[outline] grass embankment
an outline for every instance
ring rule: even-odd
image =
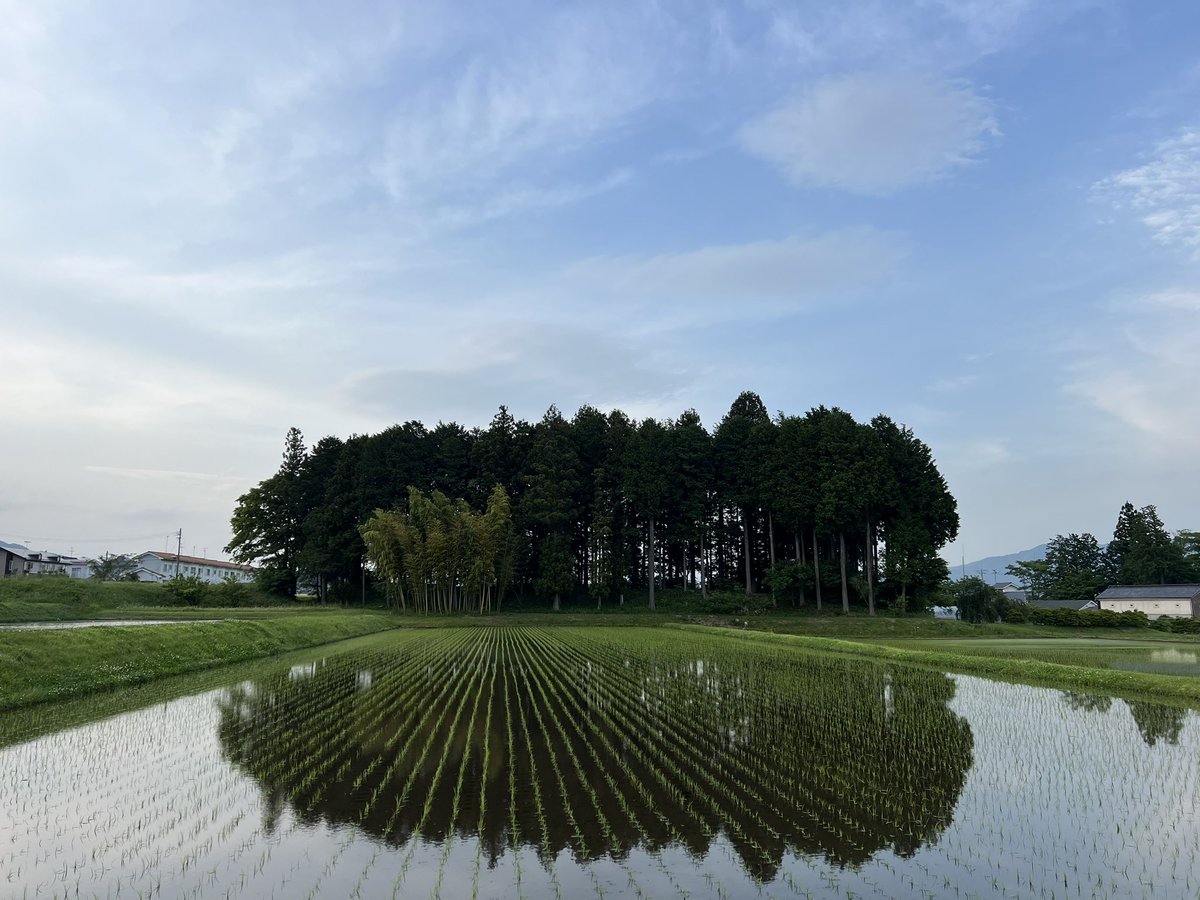
[[[290,602],[260,591],[249,584],[239,591],[241,602],[235,608],[222,604],[228,594],[214,588],[199,606],[189,606],[160,584],[128,582],[106,582],[49,576],[32,577],[0,579],[0,624],[127,619],[207,619],[234,616],[238,618],[274,618],[281,615],[328,614],[331,608],[310,603]]]
[[[283,653],[396,627],[396,617],[383,613],[342,611],[333,613],[284,616],[255,621],[233,621],[45,631],[0,633],[0,710],[51,700],[56,700]]]
[[[725,633],[733,639],[784,644],[803,651],[827,652],[880,659],[952,672],[972,674],[1014,682],[1066,689],[1072,688],[1171,703],[1200,706],[1200,678],[1146,673],[1107,668],[1098,656],[1092,656],[1093,664],[1085,664],[1081,656],[1074,665],[1037,659],[1038,648],[1030,647],[1021,655],[988,655],[985,645],[973,653],[901,647],[871,641],[839,639],[792,634],[726,629]],[[703,625],[679,625],[679,628],[715,630]],[[1051,646],[1041,652],[1054,651]]]

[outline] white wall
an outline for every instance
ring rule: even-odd
[[[1192,613],[1191,601],[1183,599],[1156,599],[1144,600],[1138,599],[1110,600],[1106,599],[1101,601],[1101,608],[1115,612],[1138,611],[1145,613],[1149,619],[1156,619],[1163,616],[1174,617],[1191,617]]]

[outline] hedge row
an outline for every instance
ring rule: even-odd
[[[1165,616],[1159,618],[1152,623],[1152,627],[1167,632],[1179,634],[1200,634],[1200,618],[1178,618]]]
[[[1116,612],[1109,610],[1045,609],[1023,604],[1012,604],[1004,611],[1003,618],[1004,622],[1012,622],[1062,626],[1113,628],[1149,627],[1150,621],[1144,613],[1137,611]]]

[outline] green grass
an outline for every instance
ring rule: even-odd
[[[211,591],[205,604],[195,607],[185,605],[160,584],[98,581],[48,576],[0,579],[0,623],[54,622],[109,619],[167,619],[218,618],[228,614],[230,608],[216,605],[221,595],[220,591]],[[291,603],[247,586],[247,602],[233,608],[233,614],[240,618],[273,617],[311,612],[328,613],[329,609],[309,602]]]
[[[1176,635],[1165,634],[1150,640],[1142,640],[1134,638],[1112,639],[1093,637],[1013,638],[963,640],[938,640],[922,639],[882,640],[877,643],[904,649],[1051,662],[1067,665],[1121,669],[1167,675],[1200,676],[1200,645],[1193,640],[1173,641],[1160,639],[1181,637]]]
[[[385,613],[343,611],[320,614],[275,617],[263,620],[140,626],[128,628],[94,628],[33,632],[5,632],[0,635],[0,709],[66,698],[264,657],[396,627],[396,617]]]
[[[735,640],[776,643],[791,646],[800,651],[827,652],[882,659],[946,671],[980,675],[1007,681],[1060,688],[1074,688],[1142,699],[1200,707],[1200,678],[1108,668],[1101,664],[1104,652],[1101,648],[1079,649],[1072,663],[1046,661],[1033,648],[1018,654],[1004,654],[1013,646],[996,648],[996,652],[985,643],[926,641],[919,650],[909,646],[892,646],[889,642],[869,641],[726,629],[725,633]],[[680,624],[679,628],[713,630],[704,626]],[[1041,653],[1052,653],[1063,648],[1047,647]],[[1107,638],[1100,641],[1118,643],[1117,639]]]

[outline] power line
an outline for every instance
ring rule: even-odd
[[[31,542],[65,543],[72,544],[95,543],[109,543],[156,540],[165,536],[173,536],[175,532],[167,533],[155,533],[157,534],[128,537],[84,538],[70,538],[35,536],[31,537],[23,537],[24,541]]]

